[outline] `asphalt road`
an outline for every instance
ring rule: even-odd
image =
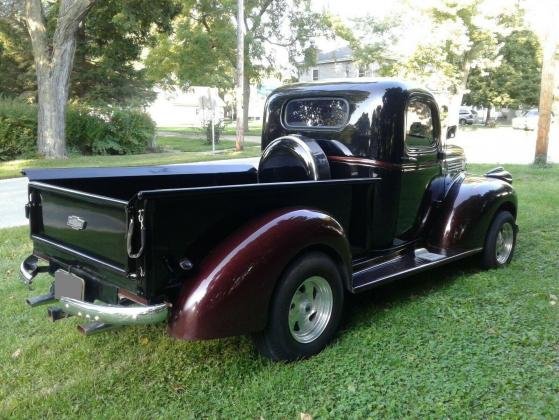
[[[12,179],[0,180],[0,228],[23,225],[27,223],[24,213],[24,207],[27,202],[27,178],[22,177]]]
[[[467,127],[459,130],[456,138],[448,141],[464,148],[468,163],[487,163],[504,164],[508,163],[521,164],[528,164],[533,161],[536,133],[532,131],[513,130],[509,127],[500,127],[491,129]],[[28,223],[24,216],[24,206],[27,201],[26,195],[27,187],[27,178],[16,178],[5,180],[0,180],[0,228],[24,225]],[[559,130],[558,123],[555,123],[551,131],[548,158],[550,162],[559,163]],[[239,162],[255,164],[259,159],[256,158],[235,160]],[[227,161],[213,161],[211,164],[222,163]]]

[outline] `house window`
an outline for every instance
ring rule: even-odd
[[[313,69],[312,73],[312,77],[313,81],[315,81],[319,79],[319,73],[318,69]]]
[[[359,66],[359,70],[358,77],[365,77],[365,68],[363,66]]]

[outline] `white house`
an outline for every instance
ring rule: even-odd
[[[249,120],[261,120],[263,116],[264,108],[267,96],[273,89],[282,83],[277,82],[272,84],[266,83],[257,87],[253,85],[250,86],[250,94],[248,112],[248,116]],[[235,110],[235,92],[232,91],[225,94],[224,98],[227,110],[226,117],[233,119]]]
[[[157,89],[157,99],[148,107],[147,111],[158,127],[200,126],[211,119],[213,109],[214,115],[214,120],[223,119],[225,104],[218,94],[217,88],[213,88],[205,86],[192,86],[185,90],[175,89],[168,91]]]
[[[351,48],[347,46],[330,51],[319,51],[317,55],[316,65],[300,73],[299,78],[301,82],[321,80],[335,78],[371,77],[375,74],[371,66],[360,66],[355,60],[353,56],[353,52]]]

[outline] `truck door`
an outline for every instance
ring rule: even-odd
[[[404,142],[401,171],[400,199],[396,233],[396,237],[403,239],[413,239],[413,232],[419,221],[419,214],[424,197],[429,185],[433,179],[441,174],[441,169],[438,159],[438,154],[440,143],[440,125],[437,107],[434,101],[428,95],[414,95],[408,102],[405,113],[405,125]]]

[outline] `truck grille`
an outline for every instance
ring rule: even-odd
[[[457,158],[453,158],[445,160],[443,164],[444,169],[446,173],[454,173],[463,171],[465,168],[465,161],[464,159],[460,157],[455,157]]]

